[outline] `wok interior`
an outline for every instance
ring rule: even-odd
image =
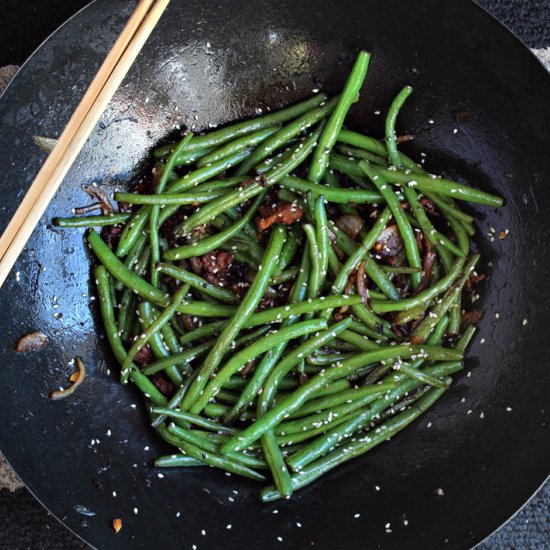
[[[19,444],[32,451],[31,439],[39,441],[43,458],[28,478],[31,487],[60,513],[66,505],[41,482],[41,476],[65,477],[55,458],[55,447],[64,446],[74,479],[68,482],[67,494],[80,495],[78,479],[100,469],[108,487],[121,486],[152,509],[157,521],[181,508],[189,521],[173,526],[177,540],[190,540],[188,533],[205,524],[235,545],[246,540],[268,544],[280,533],[295,544],[361,546],[366,534],[373,542],[388,543],[383,527],[388,522],[401,526],[392,541],[408,541],[402,518],[411,518],[415,536],[429,546],[440,543],[449,533],[453,545],[462,547],[498,525],[539,484],[548,445],[542,410],[547,399],[549,341],[545,310],[549,294],[547,280],[549,223],[544,215],[550,196],[543,181],[550,167],[541,147],[549,142],[550,115],[537,107],[549,80],[503,31],[476,18],[476,33],[465,32],[459,8],[432,2],[413,2],[413,10],[396,1],[357,3],[240,3],[238,9],[188,2],[174,2],[50,207],[47,216],[69,215],[72,207],[86,201],[79,185],[96,181],[114,189],[131,184],[150,167],[152,147],[170,140],[183,126],[197,131],[293,103],[319,90],[338,92],[359,48],[372,50],[373,58],[359,104],[353,108],[346,125],[379,137],[383,135],[383,116],[399,87],[410,83],[416,90],[401,114],[397,128],[416,137],[402,149],[418,161],[425,152],[427,169],[506,197],[502,210],[466,207],[475,217],[480,232],[475,244],[483,254],[483,271],[489,275],[480,292],[484,314],[478,335],[468,354],[467,369],[435,408],[390,443],[338,469],[283,505],[258,505],[256,485],[207,469],[166,472],[169,483],[154,482],[150,490],[142,486],[152,457],[168,450],[149,428],[136,392],[117,385],[118,367],[106,345],[95,306],[88,292],[89,262],[80,231],[53,232],[44,225],[36,231],[30,246],[34,252],[21,260],[18,270],[27,287],[10,280],[1,297],[7,336],[12,341],[36,324],[54,343],[38,362],[49,368],[33,369],[23,358],[8,356],[16,372],[5,405],[16,411],[23,406],[16,395],[33,392],[36,410],[25,435],[8,430],[7,447]],[[89,378],[72,400],[53,409],[43,396],[64,377],[63,365],[77,354],[86,358]],[[116,424],[118,434],[97,452],[90,452],[84,443]],[[54,97],[41,105],[42,127],[54,131],[57,124]],[[108,518],[108,507],[100,496],[88,494],[89,503]],[[71,44],[81,56],[90,52],[72,36],[72,43],[54,42],[59,51]],[[151,536],[137,520],[130,527],[141,542]],[[454,111],[465,108],[473,114],[469,122],[457,123]],[[241,524],[246,533],[233,540],[224,527]],[[490,241],[491,228],[510,231],[507,239]],[[155,528],[156,541],[169,546],[171,539],[164,530]],[[29,469],[20,453],[12,450],[15,468]],[[43,54],[35,79],[51,70]],[[298,516],[312,529],[302,533],[293,526]],[[91,16],[101,18],[101,1],[88,8]],[[63,319],[53,318],[53,302],[61,304]],[[352,519],[356,510],[370,518],[361,525]],[[38,262],[41,270],[38,289],[31,288]],[[66,523],[77,526],[79,517],[68,510]],[[227,499],[236,487],[240,493],[233,504]],[[438,488],[445,490],[444,499],[431,495]],[[30,147],[32,123],[23,143]],[[29,103],[36,101],[32,91],[25,92]],[[32,165],[22,174],[31,181]]]

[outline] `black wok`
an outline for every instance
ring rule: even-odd
[[[550,337],[547,309],[550,302],[550,217],[550,155],[550,77],[519,41],[483,11],[468,1],[411,0],[228,2],[174,0],[77,161],[0,294],[0,415],[0,448],[35,495],[68,526],[94,546],[105,548],[272,548],[469,548],[499,526],[531,496],[549,474],[548,404]],[[49,220],[87,201],[79,185],[96,181],[114,188],[128,185],[148,166],[151,147],[168,139],[178,124],[198,130],[297,101],[318,87],[333,93],[339,89],[359,47],[374,51],[373,61],[361,101],[353,109],[350,126],[380,135],[383,121],[373,112],[384,111],[400,86],[410,82],[416,90],[400,120],[400,129],[416,136],[405,150],[417,160],[424,151],[430,168],[507,198],[503,209],[471,208],[481,232],[478,242],[489,278],[480,294],[485,313],[477,340],[469,352],[468,367],[434,410],[391,442],[335,471],[288,501],[263,506],[257,499],[258,486],[209,469],[164,472],[162,480],[149,464],[167,449],[148,427],[140,395],[116,383],[117,366],[105,342],[89,281],[89,262],[80,231],[54,231]],[[26,65],[0,100],[0,179],[2,187],[1,226],[5,226],[46,155],[33,145],[32,135],[58,136],[135,3],[130,1],[97,0],[54,34]],[[71,399],[50,402],[49,391],[65,383],[74,356],[83,356],[89,377]],[[50,337],[46,349],[36,354],[15,354],[12,346],[22,334],[38,329]],[[490,228],[511,231],[505,240],[489,240]],[[115,536],[110,523],[115,516],[123,519],[123,530]],[[471,112],[471,121],[456,123],[456,109]]]

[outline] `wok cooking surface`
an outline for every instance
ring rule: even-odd
[[[0,294],[1,355],[0,382],[0,448],[35,495],[63,522],[94,546],[105,548],[218,548],[304,547],[326,548],[471,548],[522,505],[549,473],[548,402],[550,331],[547,321],[549,248],[548,193],[550,126],[550,78],[521,43],[474,4],[465,1],[399,0],[271,2],[266,1],[221,3],[174,0],[73,167]],[[477,245],[485,258],[482,271],[489,275],[480,300],[485,313],[465,370],[434,409],[390,442],[332,472],[288,501],[264,505],[257,500],[259,485],[206,468],[158,472],[150,466],[152,459],[168,450],[149,427],[139,393],[117,384],[118,368],[105,340],[90,283],[90,266],[81,230],[53,230],[49,220],[87,202],[80,184],[96,182],[111,189],[127,187],[150,167],[150,150],[187,127],[197,131],[296,102],[318,89],[338,92],[359,48],[374,52],[362,98],[352,111],[349,126],[382,136],[383,114],[400,86],[409,82],[416,90],[401,115],[399,129],[417,136],[404,150],[417,160],[425,152],[429,169],[506,197],[504,209],[470,208],[481,230]],[[58,136],[133,8],[133,1],[97,0],[55,33],[24,67],[0,101],[0,175],[3,194],[0,225],[5,226],[46,156],[33,143],[33,135]],[[83,356],[88,378],[70,399],[50,402],[49,391],[65,384],[75,355]],[[15,354],[12,346],[23,334],[37,330],[49,335],[47,348],[34,354]],[[459,108],[473,113],[470,122],[457,123],[453,114]],[[491,228],[511,231],[505,240],[490,241]],[[123,530],[115,536],[110,521],[123,519]]]

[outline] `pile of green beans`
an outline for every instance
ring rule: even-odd
[[[121,383],[133,382],[143,393],[154,430],[175,449],[174,454],[157,458],[156,468],[210,466],[268,484],[260,495],[264,502],[286,497],[334,468],[384,442],[419,417],[449,389],[453,374],[463,369],[464,353],[475,331],[461,311],[480,256],[470,252],[470,239],[475,233],[472,216],[462,211],[457,200],[498,208],[504,201],[479,189],[431,175],[399,150],[396,127],[400,111],[413,91],[408,85],[399,92],[387,114],[384,137],[380,140],[344,128],[344,123],[365,82],[371,54],[361,51],[340,95],[329,99],[322,93],[288,108],[200,135],[187,134],[180,142],[155,150],[157,182],[152,194],[116,193],[114,199],[134,209],[112,215],[56,219],[59,227],[96,227],[119,236],[115,246],[92,228],[85,238],[97,261],[94,273],[105,332],[121,370]],[[253,226],[271,207],[276,213],[274,222],[262,231]]]

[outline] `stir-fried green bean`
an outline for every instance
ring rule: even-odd
[[[92,228],[85,238],[99,265],[93,268],[106,337],[121,368],[121,382],[131,381],[144,395],[152,426],[177,452],[157,458],[155,467],[210,466],[258,481],[272,480],[262,493],[263,501],[285,498],[333,468],[389,439],[434,404],[452,382],[450,376],[463,368],[462,360],[475,331],[461,310],[470,303],[465,294],[481,277],[471,276],[479,258],[469,250],[476,231],[473,216],[457,206],[456,199],[490,207],[502,206],[502,199],[476,188],[429,174],[424,167],[400,151],[395,122],[412,90],[407,85],[398,93],[387,114],[383,140],[346,129],[343,122],[365,79],[371,54],[361,51],[340,95],[328,99],[323,93],[290,107],[183,140],[158,149],[152,193],[116,192],[115,199],[135,208],[132,212],[55,219],[60,227],[103,227],[101,235]]]

